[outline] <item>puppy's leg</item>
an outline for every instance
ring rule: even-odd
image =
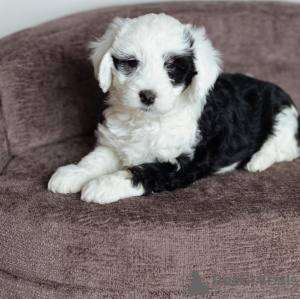
[[[133,186],[143,186],[144,190],[144,196],[154,192],[171,191],[180,188],[186,187],[192,183],[196,180],[204,177],[213,173],[211,168],[206,166],[203,162],[195,163],[196,164],[190,163],[189,157],[182,156],[177,158],[178,164],[174,164],[169,162],[164,162],[148,163],[132,167],[128,169],[132,174],[131,179]]]
[[[58,168],[51,178],[48,184],[48,190],[53,192],[60,193],[75,193],[80,191],[86,183],[95,178],[99,176],[107,174],[112,173],[118,170],[120,166],[119,161],[114,152],[110,149],[106,147],[102,146],[97,146],[95,150],[90,153],[86,156],[77,164],[72,164],[68,165]]]
[[[203,150],[199,154],[202,160],[194,163],[191,161],[189,156],[185,156],[183,155],[177,158],[177,163],[163,162],[147,163],[132,167],[122,170],[110,175],[106,175],[88,182],[82,189],[82,200],[104,204],[105,203],[110,203],[125,198],[136,196],[147,195],[154,192],[171,191],[179,188],[183,188],[194,182],[196,180],[215,173],[216,172],[215,168],[210,166],[211,163],[208,160],[210,155]]]
[[[133,186],[132,181],[132,175],[129,171],[125,170],[120,170],[113,174],[107,175],[102,176],[96,179],[92,180],[85,185],[82,190],[81,199],[88,202],[93,202],[102,204],[109,203],[125,198],[136,196],[140,196],[144,194],[144,190],[143,185],[139,184],[135,187]]]
[[[252,172],[262,171],[266,169],[276,162],[289,161],[299,157],[299,150],[296,137],[298,128],[298,114],[294,106],[292,106],[282,110],[276,117],[275,122],[274,133],[263,145],[260,150],[253,155],[250,161],[246,164],[245,169]]]
[[[136,196],[147,195],[153,192],[158,192],[166,190],[170,191],[179,188],[185,187],[191,183],[196,179],[196,176],[187,174],[178,164],[174,164],[167,162],[156,162],[154,163],[149,163],[127,168],[129,169],[118,171],[113,174],[100,177],[89,182],[83,187],[82,192],[81,199],[88,202],[93,202],[102,204],[109,203],[125,198]],[[199,177],[204,175],[200,174],[201,170],[199,172]],[[182,160],[187,160],[189,159],[183,158]]]

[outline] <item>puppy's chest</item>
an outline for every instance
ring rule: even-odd
[[[101,144],[112,148],[117,154],[123,166],[129,166],[158,161],[163,162],[174,162],[177,157],[183,153],[192,155],[194,147],[197,141],[199,134],[196,123],[188,119],[181,119],[149,120],[150,119],[135,121],[129,119],[125,121],[120,119],[120,117],[115,116],[108,118],[104,124],[99,126],[98,130]]]

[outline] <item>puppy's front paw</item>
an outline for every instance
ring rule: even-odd
[[[52,176],[48,184],[48,190],[57,193],[75,193],[80,191],[84,185],[89,179],[89,175],[88,171],[84,168],[74,164],[69,165],[58,168],[56,172]]]
[[[133,187],[131,182],[130,175],[127,171],[123,170],[115,173],[111,175],[106,175],[94,180],[89,182],[83,187],[82,192],[81,199],[87,202],[93,202],[103,204],[114,202],[124,198],[135,196],[141,196],[144,192],[144,188],[141,186]]]
[[[250,161],[245,165],[245,169],[251,172],[260,172],[265,170],[269,167],[275,162],[276,158],[276,153],[272,151],[268,151],[260,150],[260,151],[255,153],[252,157]]]

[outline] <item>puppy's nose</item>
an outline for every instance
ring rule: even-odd
[[[142,103],[149,106],[153,104],[155,102],[156,94],[154,91],[150,90],[143,90],[139,92],[139,95]]]

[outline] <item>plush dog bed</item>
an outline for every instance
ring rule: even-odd
[[[223,53],[224,71],[249,73],[261,79],[272,81],[287,90],[300,110],[300,42],[298,29],[300,25],[300,5],[276,3],[182,2],[106,8],[74,15],[14,34],[0,41],[0,167],[1,171],[0,184],[0,297],[5,299],[22,298],[57,298],[182,298],[192,283],[192,275],[196,270],[203,284],[207,286],[205,298],[298,298],[300,294],[300,243],[299,239],[300,223],[300,159],[287,163],[276,164],[261,174],[238,170],[198,181],[188,188],[171,192],[165,192],[141,198],[131,198],[107,205],[89,204],[81,201],[79,194],[62,195],[47,192],[47,182],[57,167],[77,161],[92,149],[95,141],[93,133],[104,106],[104,97],[94,77],[86,48],[88,41],[101,36],[115,16],[132,17],[151,12],[164,12],[178,18],[181,22],[204,26],[215,47]],[[213,285],[213,276],[224,279]],[[264,278],[266,283],[250,283],[257,280]],[[234,285],[233,276],[240,278]]]

